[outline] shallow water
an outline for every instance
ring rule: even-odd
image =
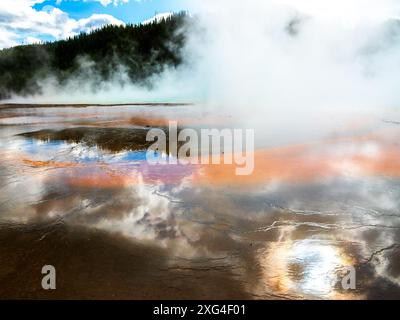
[[[185,126],[198,127],[227,126],[226,118],[213,117],[193,106],[148,106],[33,108],[12,107],[0,110],[0,298],[140,298],[159,299],[190,298],[301,299],[345,299],[400,298],[400,151],[399,146],[400,128],[397,123],[375,119],[329,137],[279,145],[265,141],[257,141],[254,173],[250,176],[236,176],[232,165],[167,165],[151,166],[146,162],[143,135],[151,126],[163,127],[170,118]],[[55,265],[57,272],[57,290],[50,292],[41,289],[41,267],[46,264]],[[356,290],[343,290],[340,277],[349,265],[356,269]]]

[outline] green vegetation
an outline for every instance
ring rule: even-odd
[[[50,75],[54,77],[61,85],[73,76],[80,74],[84,65],[90,65],[89,69],[96,73],[96,80],[101,81],[109,80],[121,65],[124,69],[130,80],[135,83],[140,82],[146,84],[146,79],[155,74],[159,73],[166,67],[176,67],[182,62],[181,51],[185,41],[185,36],[182,30],[187,17],[186,13],[178,13],[169,18],[147,25],[106,26],[87,34],[82,34],[65,40],[41,44],[18,46],[0,51],[0,99],[8,98],[13,93],[25,95],[40,91],[39,81]]]

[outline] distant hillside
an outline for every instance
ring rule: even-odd
[[[110,78],[119,66],[123,66],[130,80],[135,83],[145,81],[149,76],[159,73],[167,66],[178,66],[181,62],[181,50],[185,41],[185,36],[182,30],[187,17],[186,13],[178,13],[164,19],[157,19],[152,23],[138,25],[116,26],[107,26],[87,34],[82,34],[65,40],[41,44],[27,45],[0,50],[0,99],[9,98],[13,92],[20,95],[26,95],[38,92],[40,80],[50,75],[54,76],[60,84],[66,81],[79,72],[82,67],[83,62],[86,62],[91,70],[95,71],[99,82]]]

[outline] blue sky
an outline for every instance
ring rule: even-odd
[[[93,14],[108,14],[127,23],[138,23],[143,21],[152,17],[157,13],[168,12],[174,12],[188,9],[188,0],[145,0],[139,1],[131,0],[126,3],[122,2],[116,5],[111,3],[108,5],[103,5],[98,1],[90,1],[64,0],[57,4],[57,0],[49,0],[42,3],[34,5],[33,8],[37,10],[41,10],[48,5],[56,7],[69,14],[71,18],[76,19],[87,18]]]

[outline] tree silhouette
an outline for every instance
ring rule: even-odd
[[[32,94],[40,90],[40,80],[51,74],[61,84],[69,79],[82,69],[82,61],[90,61],[91,69],[95,70],[101,82],[107,80],[117,71],[119,66],[123,66],[131,82],[144,82],[151,76],[161,72],[166,67],[176,67],[182,62],[181,51],[185,41],[184,25],[188,17],[185,11],[146,25],[141,24],[121,26],[108,25],[89,33],[85,33],[60,41],[18,46],[0,51],[0,99],[9,98],[13,92],[20,95],[27,95]]]

